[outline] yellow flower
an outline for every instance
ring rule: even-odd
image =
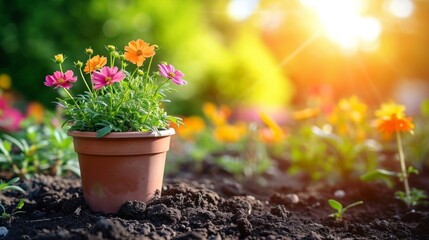
[[[262,121],[268,128],[262,129],[260,132],[260,137],[262,141],[267,142],[279,142],[283,140],[285,135],[282,129],[281,128],[270,116],[265,113],[260,113],[259,115]]]
[[[394,115],[397,117],[395,118],[401,119],[405,117],[405,107],[404,105],[400,105],[392,102],[388,103],[386,103],[381,105],[380,109],[375,112],[376,117],[379,119],[389,119]]]
[[[359,100],[356,96],[353,96],[347,99],[341,99],[337,107],[339,111],[341,111],[344,115],[349,117],[352,122],[357,123],[361,123],[364,119],[366,115],[367,107],[366,105]]]
[[[2,89],[7,90],[11,88],[11,77],[7,74],[3,74],[5,73],[1,74],[0,75],[0,89]]]
[[[56,63],[63,63],[65,58],[64,58],[63,54],[58,54],[54,56],[54,61],[55,59]]]
[[[298,120],[303,120],[313,118],[319,115],[320,112],[319,108],[306,108],[301,110],[295,111],[292,114],[293,119]]]

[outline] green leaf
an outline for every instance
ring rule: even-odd
[[[24,199],[20,199],[16,207],[16,209],[20,210],[21,209],[22,209],[25,203],[24,204]]]
[[[369,172],[361,176],[361,180],[366,181],[370,181],[368,182],[379,180],[383,181],[389,188],[392,188],[394,186],[394,182],[392,178],[397,177],[398,177],[398,173],[395,172],[382,169],[376,169],[376,170]]]
[[[333,199],[329,199],[328,202],[330,206],[334,209],[338,210],[339,212],[343,209],[343,205],[339,202]]]
[[[96,131],[97,133],[96,137],[99,138],[103,137],[112,131],[113,129],[111,125],[107,125],[109,126],[106,126]]]

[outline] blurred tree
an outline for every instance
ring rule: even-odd
[[[279,105],[287,103],[291,96],[290,86],[259,36],[257,28],[251,23],[235,22],[226,13],[228,1],[205,1],[191,0],[175,1],[169,0],[147,1],[119,0],[101,0],[75,1],[55,0],[37,1],[29,4],[27,0],[17,0],[6,4],[6,0],[0,0],[0,55],[0,72],[6,72],[12,77],[14,89],[22,93],[27,99],[39,101],[50,107],[55,98],[51,90],[43,86],[44,76],[54,71],[56,66],[48,59],[58,53],[64,53],[68,58],[66,66],[74,70],[73,61],[85,59],[84,49],[90,46],[101,55],[105,44],[114,44],[120,49],[132,39],[140,38],[160,46],[154,62],[165,60],[182,70],[190,84],[184,88],[185,94],[180,94],[181,99],[174,99],[180,103],[170,106],[171,111],[186,114],[195,113],[192,107],[198,108],[204,100],[241,105],[267,104],[272,105]]]

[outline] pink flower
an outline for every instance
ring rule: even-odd
[[[159,64],[158,66],[160,75],[167,78],[172,80],[172,82],[178,85],[182,85],[187,84],[187,81],[183,80],[184,74],[180,71],[175,69],[171,64]]]
[[[76,82],[77,81],[77,77],[72,75],[74,75],[74,74],[72,70],[68,70],[63,75],[63,73],[59,71],[55,71],[53,75],[47,75],[45,79],[44,85],[50,87],[54,86],[55,89],[61,87],[66,89],[70,89],[72,87],[72,83]]]
[[[94,85],[94,89],[97,90],[105,86],[110,85],[116,82],[119,82],[125,78],[125,75],[122,70],[118,71],[118,69],[116,66],[112,68],[108,67],[104,67],[100,70],[93,73],[92,76],[92,81]]]
[[[0,96],[0,131],[13,132],[19,130],[20,126],[21,123],[24,118],[23,114],[18,110],[11,107],[6,100]]]

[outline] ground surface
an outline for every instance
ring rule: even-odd
[[[305,239],[309,240],[334,239],[429,239],[429,207],[425,206],[409,209],[401,202],[393,198],[394,190],[379,184],[355,182],[332,186],[324,184],[308,184],[296,178],[280,177],[266,178],[271,181],[262,188],[254,182],[240,184],[227,175],[216,172],[208,172],[198,175],[187,173],[178,176],[166,177],[162,196],[149,203],[131,202],[124,204],[118,215],[105,215],[91,211],[84,202],[79,178],[71,177],[67,178],[40,176],[25,181],[20,184],[26,191],[25,195],[14,192],[0,192],[0,199],[8,212],[21,198],[25,198],[24,213],[15,214],[10,220],[2,220],[0,224],[1,232],[7,230],[7,236],[0,239]],[[344,215],[343,222],[334,221],[329,215],[332,211],[327,202],[330,197],[347,204],[363,199],[364,204],[351,209]],[[412,180],[411,185],[429,192],[429,178],[426,170]]]

